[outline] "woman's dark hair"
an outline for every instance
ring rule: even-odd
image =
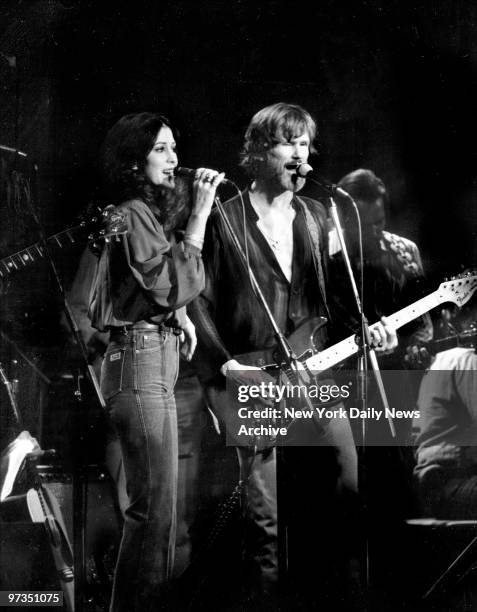
[[[158,216],[161,222],[170,228],[179,225],[187,213],[188,200],[186,186],[183,182],[177,181],[174,195],[163,187],[152,184],[145,173],[146,160],[155,143],[157,135],[160,129],[166,127],[170,129],[176,139],[178,135],[168,119],[157,113],[143,112],[123,116],[109,131],[105,139],[102,150],[103,172],[107,194],[115,203],[129,199],[138,198],[144,201]],[[184,197],[180,197],[182,191]]]

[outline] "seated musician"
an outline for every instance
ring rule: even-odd
[[[446,344],[453,337],[457,346],[437,353],[431,367],[422,380],[418,400],[419,418],[413,423],[417,433],[417,462],[414,472],[417,487],[425,514],[436,518],[449,519],[477,519],[477,356],[475,350],[476,303],[474,298],[457,316],[449,327],[452,316],[447,313],[445,325],[451,332],[450,338],[445,338]]]

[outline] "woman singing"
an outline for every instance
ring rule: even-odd
[[[195,347],[195,332],[184,308],[203,289],[204,277],[201,255],[205,226],[217,188],[224,175],[208,169],[199,169],[194,180],[191,206],[185,188],[175,181],[174,170],[178,163],[174,129],[166,118],[158,114],[140,113],[125,116],[116,123],[106,137],[103,155],[105,178],[118,213],[124,215],[127,231],[120,241],[106,244],[100,258],[91,296],[89,312],[94,328],[110,332],[110,340],[102,365],[101,388],[120,440],[126,475],[129,500],[114,581],[111,610],[125,612],[156,610],[164,603],[165,589],[173,568],[176,521],[176,495],[178,470],[177,423],[173,388],[177,379],[179,346],[182,341],[182,352],[190,359]],[[177,238],[178,228],[185,229],[182,241]]]

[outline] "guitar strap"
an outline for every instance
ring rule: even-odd
[[[306,224],[305,222],[306,231],[311,248],[313,264],[314,266],[320,292],[326,311],[329,321],[331,317],[327,302],[325,281],[322,260],[322,254],[320,246],[320,236],[318,226],[314,217],[305,202],[300,197],[296,196],[296,200],[297,200],[305,217]]]
[[[396,258],[400,265],[404,274],[413,278],[418,278],[424,275],[417,248],[411,241],[405,239],[395,234],[385,231],[382,232],[383,239]]]

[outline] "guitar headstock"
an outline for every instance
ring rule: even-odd
[[[442,303],[447,301],[455,303],[459,307],[461,307],[468,302],[476,290],[477,288],[477,270],[469,270],[453,277],[440,284],[438,291]]]
[[[102,209],[97,207],[95,215],[89,219],[87,223],[92,224],[94,229],[88,234],[88,243],[93,252],[97,252],[102,249],[103,243],[107,243],[114,240],[119,242],[120,236],[127,234],[127,228],[126,217],[124,213],[118,212],[117,208],[113,205],[109,205]]]

